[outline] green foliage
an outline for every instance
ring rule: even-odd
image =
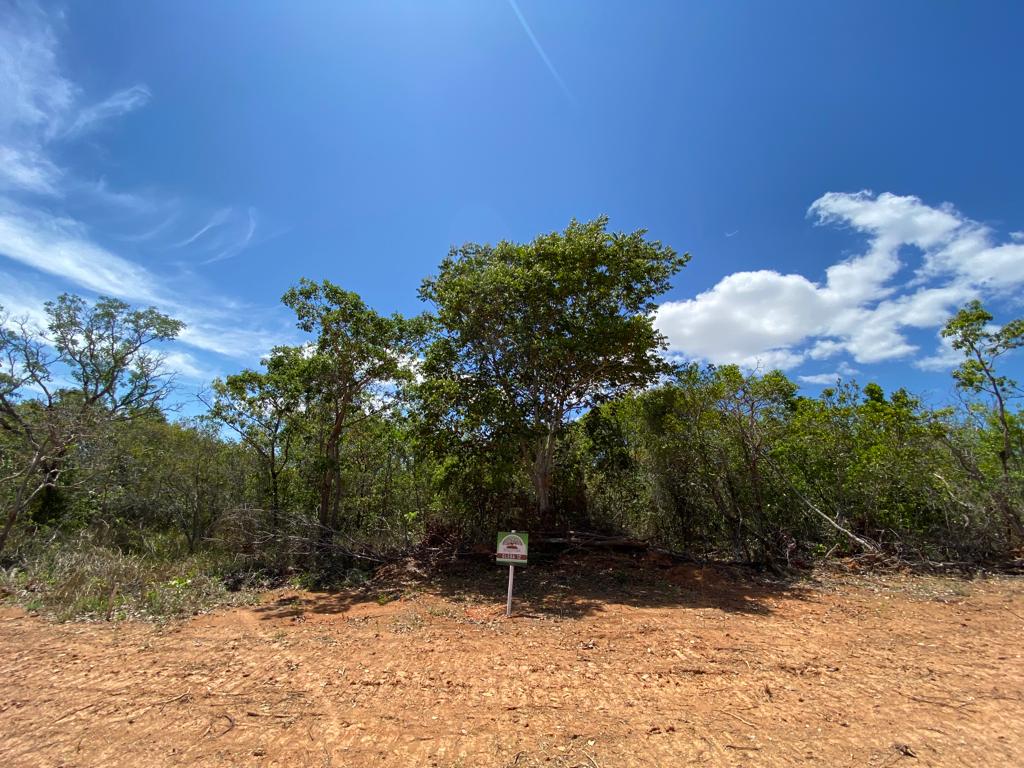
[[[168,392],[171,381],[163,368],[163,358],[153,345],[173,339],[185,325],[153,309],[135,310],[119,300],[102,297],[92,306],[79,297],[66,294],[45,305],[48,329],[35,328],[26,320],[9,319],[0,308],[0,433],[4,438],[5,455],[3,465],[7,493],[0,496],[6,511],[0,535],[1,553],[16,521],[41,493],[50,495],[60,485],[70,454],[88,439],[99,442],[113,423],[155,410]],[[76,387],[59,387],[63,375],[70,375]]]
[[[779,570],[834,553],[872,552],[943,561],[984,561],[1018,552],[1024,536],[1024,414],[1015,406],[1020,388],[1002,369],[1004,356],[1024,345],[1024,320],[997,327],[982,305],[971,302],[949,321],[943,334],[965,358],[953,376],[965,399],[961,406],[931,409],[903,388],[887,394],[877,383],[840,382],[809,399],[779,370],[754,375],[734,366],[668,365],[651,318],[654,300],[688,259],[638,233],[611,234],[603,217],[531,241],[454,249],[420,291],[437,312],[435,317],[384,316],[332,283],[303,280],[283,296],[308,339],[303,345],[275,347],[259,366],[213,381],[207,414],[172,422],[160,407],[172,381],[161,366],[161,349],[183,326],[153,309],[135,310],[116,300],[64,296],[46,306],[48,329],[6,319],[0,325],[0,503],[4,510],[0,584],[24,606],[60,617],[180,616],[235,598],[226,592],[259,580],[328,589],[362,583],[375,565],[418,547],[432,556],[478,542],[492,546],[494,530],[576,527],[634,536],[695,556],[755,562]]]
[[[556,447],[567,419],[595,405],[645,385],[671,370],[659,353],[664,341],[651,322],[654,298],[668,289],[670,279],[689,259],[655,241],[647,241],[643,229],[629,234],[607,232],[607,217],[584,223],[573,220],[564,231],[543,235],[528,243],[501,242],[495,246],[470,244],[452,250],[440,266],[438,275],[423,281],[419,296],[434,305],[437,315],[434,335],[423,365],[424,382],[418,390],[427,420],[455,434],[458,442],[496,448],[504,455],[515,454],[529,466],[542,522],[550,525],[551,476]]]
[[[1020,498],[1024,489],[1024,454],[1018,416],[1009,411],[1010,401],[1021,394],[1017,382],[998,372],[996,367],[998,359],[1007,353],[1024,346],[1024,319],[1016,319],[999,328],[993,328],[990,324],[993,318],[976,299],[964,307],[947,323],[942,332],[942,337],[950,339],[953,348],[964,353],[965,358],[953,374],[959,388],[971,393],[988,395],[994,404],[993,418],[1001,437],[1001,445],[998,451],[1001,482],[992,495],[1008,528],[1019,538],[1024,539],[1024,519],[1022,515]]]
[[[412,355],[424,328],[424,320],[404,318],[400,315],[383,316],[366,306],[357,294],[342,289],[326,280],[319,284],[305,279],[284,295],[283,302],[296,313],[299,329],[313,335],[313,342],[299,353],[292,353],[290,369],[303,383],[305,413],[316,424],[315,437],[317,447],[318,522],[323,542],[338,523],[342,501],[341,454],[346,432],[357,422],[387,408],[395,386],[412,378],[411,365]]]
[[[994,369],[997,358],[1024,345],[1024,319],[1016,319],[999,328],[991,328],[993,316],[975,299],[959,311],[942,329],[942,336],[951,340],[953,349],[963,352],[966,358],[953,374],[958,386],[974,393],[987,393],[997,397],[1004,397],[1017,389],[1016,382],[1003,375],[997,375]]]
[[[582,419],[579,430],[586,437],[586,484],[590,517],[597,526],[652,538],[672,547],[706,555],[778,564],[806,559],[831,551],[859,552],[865,542],[912,558],[975,559],[991,556],[1011,544],[999,529],[997,512],[987,501],[987,475],[969,463],[988,454],[987,433],[949,411],[930,411],[902,389],[887,399],[878,385],[844,384],[814,399],[795,396],[796,387],[781,374],[744,375],[735,367],[703,368],[685,368],[674,383],[595,408]]]
[[[307,386],[303,374],[308,359],[299,348],[277,347],[265,361],[266,371],[262,373],[247,369],[223,380],[217,379],[212,383],[214,398],[208,413],[209,419],[229,427],[257,457],[264,472],[262,490],[272,514],[272,528],[279,529],[282,494],[286,492],[295,460],[295,446],[306,434],[308,423],[302,412]]]

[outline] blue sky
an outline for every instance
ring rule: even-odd
[[[909,387],[941,402],[950,395],[950,357],[936,331],[959,303],[980,296],[1000,319],[1021,315],[1024,280],[1024,45],[1024,5],[1019,3],[853,2],[473,2],[13,3],[0,0],[0,305],[27,314],[62,290],[156,304],[190,324],[169,358],[189,388],[256,362],[272,345],[299,338],[279,296],[300,277],[327,278],[359,293],[379,311],[420,312],[415,290],[455,242],[524,239],[606,212],[614,229],[647,228],[652,236],[694,255],[660,308],[657,321],[677,357],[783,369],[812,393],[837,375]]]

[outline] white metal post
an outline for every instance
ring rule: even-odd
[[[508,593],[507,598],[506,617],[511,617],[512,613],[512,597],[513,591],[514,569],[515,566],[510,564],[509,567]]]

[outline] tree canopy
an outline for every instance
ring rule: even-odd
[[[951,317],[942,334],[962,359],[952,374],[960,399],[936,408],[904,389],[846,380],[808,397],[784,372],[671,362],[652,320],[655,303],[689,258],[639,232],[614,233],[604,217],[522,242],[455,247],[419,289],[431,312],[415,317],[383,314],[332,281],[301,280],[282,296],[303,338],[269,350],[258,365],[216,379],[192,418],[179,419],[165,401],[175,382],[162,357],[183,324],[155,309],[65,295],[44,306],[44,327],[0,314],[0,560],[6,565],[82,533],[109,550],[153,557],[208,558],[219,573],[298,578],[313,586],[359,577],[360,568],[416,551],[431,558],[492,543],[495,529],[583,529],[633,537],[694,557],[739,560],[781,571],[839,552],[964,564],[1013,558],[1024,541],[1024,414],[1007,359],[1024,345],[1024,320],[997,321],[983,305],[972,301]],[[93,586],[109,601],[110,583]]]
[[[653,325],[654,299],[669,288],[671,278],[690,258],[646,237],[644,229],[629,233],[608,233],[606,216],[584,223],[573,220],[564,231],[543,235],[528,243],[501,242],[494,246],[469,244],[453,250],[440,266],[438,274],[424,281],[419,294],[436,310],[435,332],[422,369],[426,380],[420,389],[428,412],[467,436],[499,437],[512,442],[530,469],[541,521],[550,525],[552,463],[558,439],[569,416],[649,383],[673,370],[660,354],[665,342]]]
[[[3,480],[14,488],[0,536],[1,551],[18,516],[41,493],[56,486],[65,467],[69,449],[76,443],[94,434],[113,419],[125,418],[158,407],[172,383],[156,344],[174,339],[185,325],[151,307],[140,311],[117,299],[102,297],[91,306],[79,296],[65,294],[45,305],[47,328],[36,327],[26,319],[11,319],[0,313],[0,429],[15,439]]]

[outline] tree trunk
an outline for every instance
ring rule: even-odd
[[[279,491],[278,474],[276,470],[271,470],[271,501],[272,528],[275,534],[279,528]]]
[[[19,514],[19,508],[21,504],[20,499],[16,499],[11,506],[2,530],[0,533],[0,554],[5,549],[6,542]]]
[[[188,538],[189,554],[192,555],[196,552],[200,535],[200,516],[199,485],[199,481],[198,472],[193,479],[192,496],[191,502],[192,510],[191,530]]]
[[[271,505],[272,529],[276,535],[279,527],[279,483],[278,478],[280,470],[278,470],[276,444],[272,443],[269,452],[269,469],[271,488]]]
[[[531,469],[531,478],[533,482],[538,508],[538,520],[542,529],[552,529],[555,523],[553,506],[551,497],[552,483],[551,479],[556,438],[554,430],[549,430],[548,434],[539,440],[534,448]]]
[[[323,476],[321,480],[318,521],[320,528],[318,538],[320,548],[324,549],[331,538],[332,528],[332,511],[335,507],[333,503],[336,493],[335,489],[340,473],[340,443],[344,425],[345,405],[335,415],[334,423],[326,440],[325,449],[326,465],[323,470]]]
[[[327,467],[324,471],[320,486],[320,494],[318,516],[318,522],[320,530],[318,538],[322,541],[327,538],[327,534],[330,528],[330,521],[332,490],[334,477],[334,470]],[[328,461],[330,461],[330,454],[328,454]]]

